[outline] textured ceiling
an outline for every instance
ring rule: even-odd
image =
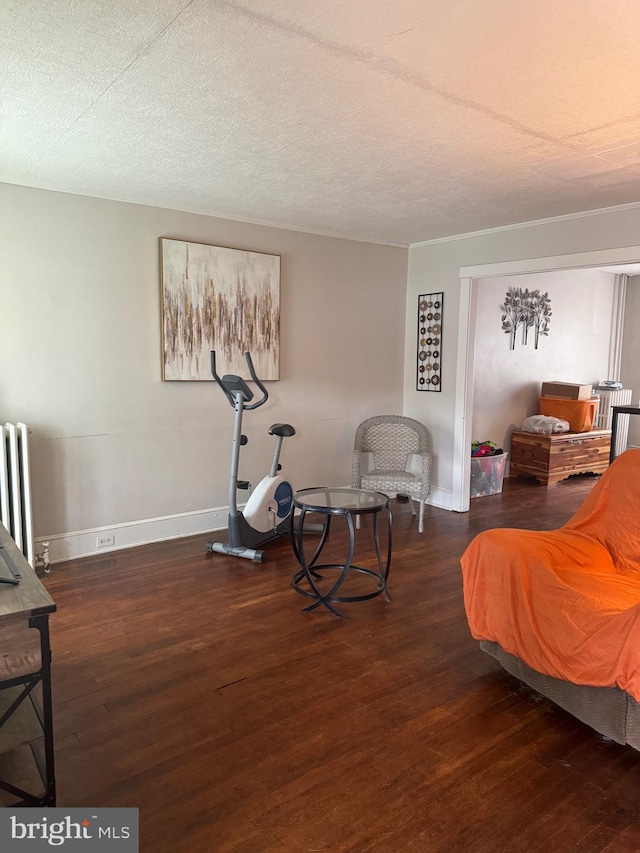
[[[0,0],[0,177],[2,181],[199,212],[369,240],[406,244],[503,225],[640,201],[640,4],[633,0],[264,0]]]

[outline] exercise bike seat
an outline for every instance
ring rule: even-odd
[[[295,429],[292,425],[284,423],[278,423],[273,425],[268,429],[268,434],[278,436],[285,437],[289,437],[295,435],[296,433]]]

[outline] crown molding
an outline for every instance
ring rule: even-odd
[[[586,217],[595,216],[640,208],[640,202],[633,202],[622,205],[596,209],[518,223],[438,238],[409,244],[409,249],[470,238],[477,237],[525,228],[568,221]]]
[[[384,240],[378,240],[352,236],[330,231],[320,230],[288,225],[273,221],[257,219],[249,219],[225,213],[207,211],[185,207],[170,207],[165,204],[156,204],[144,201],[134,201],[113,196],[98,196],[77,191],[75,192],[53,186],[35,185],[24,183],[12,183],[0,181],[0,185],[13,186],[42,191],[59,193],[104,201],[163,210],[194,215],[280,230],[329,238],[369,244],[386,246],[408,250],[411,244]]]

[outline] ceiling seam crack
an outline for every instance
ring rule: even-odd
[[[20,175],[20,179],[25,178],[48,154],[51,148],[58,144],[65,136],[105,95],[127,72],[176,22],[197,0],[188,0],[182,9],[157,33],[150,39],[145,44],[127,64],[91,102],[68,125],[36,160]]]
[[[350,47],[318,37],[309,30],[285,22],[267,14],[256,12],[230,0],[213,0],[219,8],[226,8],[255,21],[299,37],[318,46],[355,60],[437,96],[452,104],[481,113],[498,121],[527,136],[577,152],[577,147],[569,142],[539,131],[489,107],[483,105],[463,96],[456,95],[444,88],[431,83],[421,75],[399,67],[397,62],[386,57]]]

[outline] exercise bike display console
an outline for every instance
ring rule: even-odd
[[[289,518],[293,508],[293,490],[287,479],[279,473],[281,469],[279,459],[283,439],[295,435],[295,428],[289,424],[276,423],[269,428],[268,433],[276,438],[274,453],[269,474],[260,481],[251,494],[242,512],[237,508],[237,489],[251,489],[249,481],[238,480],[240,447],[248,444],[248,437],[242,433],[242,423],[244,411],[254,410],[268,401],[268,391],[256,374],[250,354],[245,353],[249,374],[262,395],[253,402],[254,394],[247,382],[239,376],[231,374],[219,376],[216,370],[215,351],[211,351],[211,373],[235,412],[229,486],[228,542],[211,541],[206,543],[207,551],[232,555],[263,563],[266,555],[259,547],[279,535],[288,535],[290,529]]]

